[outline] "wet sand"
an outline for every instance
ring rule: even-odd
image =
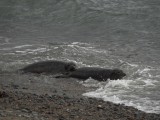
[[[123,105],[118,104],[114,104],[110,102],[105,102],[99,99],[89,98],[82,96],[82,92],[83,93],[90,90],[93,88],[86,88],[77,82],[76,83],[76,79],[56,79],[52,77],[54,76],[36,75],[29,74],[29,75],[23,74],[25,75],[20,75],[13,73],[1,73],[0,76],[0,120],[160,120],[160,114],[152,114],[143,112],[132,107],[128,107]]]

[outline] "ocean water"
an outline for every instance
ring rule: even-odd
[[[47,0],[13,0],[1,0],[0,3],[0,71],[14,71],[28,64],[43,60],[50,60],[57,59],[55,60],[73,61],[77,63],[78,67],[89,66],[93,66],[107,68],[118,68],[123,70],[127,75],[124,79],[115,81],[97,82],[91,78],[83,82],[79,83],[87,87],[94,87],[94,90],[83,94],[85,96],[98,98],[120,104],[124,104],[128,106],[132,106],[149,113],[160,113],[160,93],[159,95],[160,87],[160,37],[160,4],[159,0],[142,0],[138,1],[134,0],[125,0],[121,1],[115,0]]]

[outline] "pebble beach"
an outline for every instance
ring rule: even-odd
[[[1,86],[0,93],[0,119],[3,120],[160,120],[160,114],[146,113],[135,108],[126,106],[122,104],[115,104],[110,102],[106,102],[100,99],[90,98],[82,96],[83,92],[90,91],[73,79],[52,79],[54,85],[50,85],[44,84],[43,86],[38,83],[35,79],[28,78],[28,82],[32,80],[32,84],[26,85],[27,79],[25,79],[25,87],[23,82],[17,83],[15,78],[18,77],[14,74],[7,75],[3,74],[0,79],[1,83],[0,88]],[[16,80],[23,80],[24,74]]]

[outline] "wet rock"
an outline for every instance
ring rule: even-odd
[[[102,105],[98,105],[97,108],[98,110],[103,109],[103,106]]]
[[[27,89],[25,90],[29,89],[26,87],[22,87],[22,89]]]
[[[8,94],[6,92],[2,91],[0,91],[0,98],[8,97]]]
[[[2,112],[0,112],[0,117],[6,117],[6,114]]]
[[[66,100],[65,95],[61,94],[56,94],[51,96],[47,94],[45,95],[39,95],[28,93],[9,91],[2,92],[2,90],[0,96],[9,95],[9,97],[7,98],[3,98],[3,96],[0,100],[0,119],[7,114],[6,119],[7,120],[7,117],[12,117],[13,114],[14,114],[15,117],[20,118],[15,120],[22,120],[23,115],[31,116],[33,119],[38,120],[43,120],[40,118],[44,118],[44,120],[160,120],[160,115],[156,114],[149,114],[138,110],[132,107],[128,107],[120,104],[116,105],[110,102],[105,102],[101,100],[84,98],[77,98],[75,97],[67,99]],[[6,110],[10,110],[16,113],[15,111],[20,110],[17,115],[13,113],[12,112],[12,116],[10,113],[6,112]],[[25,120],[30,119],[25,116]],[[21,114],[21,117],[17,116]],[[4,109],[5,111],[2,110]]]
[[[61,115],[59,115],[59,120],[65,120],[65,117]]]
[[[11,86],[15,89],[18,89],[19,87],[19,85],[12,84]]]
[[[21,111],[27,113],[31,113],[31,111],[29,109],[25,108],[23,109],[21,109]]]

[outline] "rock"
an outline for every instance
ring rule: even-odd
[[[6,92],[2,91],[0,91],[0,98],[8,97],[8,94]]]

